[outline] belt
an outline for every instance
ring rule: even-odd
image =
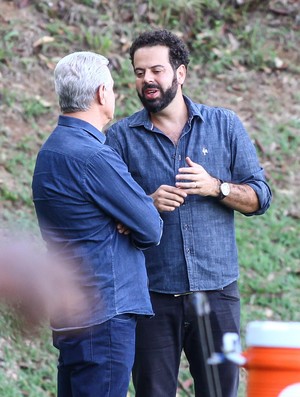
[[[184,296],[193,294],[194,293],[199,291],[192,291],[190,292],[183,293],[177,294],[172,295],[175,297],[177,297]]]
[[[220,291],[224,290],[224,288],[220,288],[216,290],[198,291],[191,291],[183,293],[175,294],[172,295],[175,297],[177,297],[189,295],[199,292],[204,293],[209,292],[207,293],[211,292]]]

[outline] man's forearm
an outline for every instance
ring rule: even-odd
[[[221,200],[223,204],[235,210],[245,214],[249,213],[256,212],[260,207],[259,201],[256,192],[248,185],[244,184],[240,185],[229,183],[230,187],[230,191],[229,195]]]

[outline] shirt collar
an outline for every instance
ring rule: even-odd
[[[99,141],[104,144],[104,143],[106,139],[105,135],[99,130],[91,124],[81,119],[69,116],[60,115],[58,119],[58,125],[62,125],[62,126],[75,128],[84,130],[85,131]]]
[[[188,109],[189,117],[189,121],[190,121],[195,117],[200,117],[203,122],[205,121],[201,111],[203,105],[194,103],[190,98],[184,95],[183,96]]]

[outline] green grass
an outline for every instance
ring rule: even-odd
[[[56,353],[50,342],[50,332],[46,329],[39,333],[37,337],[27,337],[17,331],[18,325],[7,312],[7,309],[1,308],[2,315],[0,319],[1,334],[0,345],[0,358],[1,362],[0,371],[0,395],[7,397],[22,397],[26,396],[35,397],[45,396],[50,397],[54,397],[56,392],[56,386],[55,382],[56,372]]]
[[[145,29],[164,27],[180,33],[189,46],[192,60],[189,74],[197,77],[187,82],[185,88],[191,98],[209,99],[212,83],[221,76],[238,68],[258,72],[277,73],[274,61],[276,57],[282,58],[282,48],[298,51],[300,31],[295,29],[291,18],[285,17],[286,25],[263,23],[255,17],[258,12],[265,8],[265,20],[270,21],[270,15],[267,11],[268,2],[251,1],[240,7],[233,7],[232,1],[192,0],[172,2],[160,0],[154,0],[138,5],[134,1],[122,2],[115,0],[108,2],[86,0],[73,2],[68,12],[61,12],[55,0],[52,7],[46,1],[34,2],[30,10],[39,17],[39,37],[51,36],[54,40],[22,56],[20,37],[25,37],[18,20],[10,20],[0,28],[0,94],[0,110],[3,115],[14,114],[14,121],[21,120],[20,125],[26,125],[31,134],[23,135],[21,130],[18,139],[13,138],[12,132],[4,122],[0,126],[0,168],[6,172],[0,184],[1,228],[10,227],[39,235],[31,198],[31,180],[36,154],[40,145],[55,124],[58,107],[47,95],[34,95],[5,83],[15,68],[25,80],[39,62],[52,74],[51,65],[67,53],[76,50],[99,51],[110,58],[117,96],[116,119],[126,116],[140,108],[140,103],[135,93],[134,79],[128,55],[128,45],[136,34]],[[245,349],[244,335],[247,323],[256,319],[269,320],[300,321],[299,306],[300,275],[299,219],[294,211],[299,197],[290,188],[291,176],[299,172],[300,144],[299,130],[300,126],[299,117],[288,118],[281,114],[281,99],[270,94],[264,107],[273,117],[268,117],[260,108],[260,103],[254,102],[246,105],[253,110],[255,129],[251,130],[251,135],[257,143],[259,157],[266,169],[274,195],[272,206],[264,216],[247,218],[236,214],[236,232],[239,249],[240,267],[240,284],[242,309],[242,344]],[[0,318],[0,395],[7,397],[54,397],[56,387],[56,365],[57,353],[51,345],[50,331],[44,330],[39,337],[25,339],[17,335],[10,315],[2,314]],[[180,373],[180,384],[186,389],[177,391],[180,397],[193,395],[191,381],[186,361],[183,355]],[[250,83],[244,74],[236,73],[235,83],[239,84],[242,92],[247,91]],[[296,57],[289,60],[289,70],[295,74],[300,73]],[[245,397],[245,374],[243,370],[239,397]],[[300,100],[299,92],[294,91],[290,99],[295,102]],[[227,91],[228,95],[235,91],[233,85],[228,82]],[[238,99],[231,97],[232,104],[237,103]],[[134,396],[131,384],[129,395]]]

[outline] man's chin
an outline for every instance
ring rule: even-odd
[[[155,113],[159,111],[161,106],[158,100],[156,99],[151,100],[147,100],[144,98],[139,97],[142,103],[146,110],[147,110],[152,113]]]
[[[160,111],[161,110],[162,110],[160,106],[156,106],[153,104],[144,104],[145,109],[149,111],[151,113],[156,113]]]

